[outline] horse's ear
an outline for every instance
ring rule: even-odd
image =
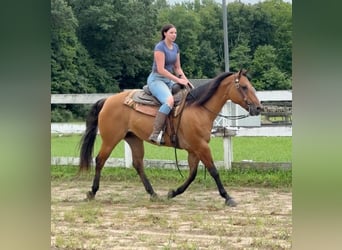
[[[240,69],[238,73],[238,77],[240,80],[241,76],[241,75],[245,74],[242,72],[245,70],[241,69]]]

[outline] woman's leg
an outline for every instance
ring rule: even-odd
[[[163,144],[163,140],[162,139],[163,135],[162,131],[165,123],[165,121],[168,115],[171,111],[173,107],[174,103],[173,97],[169,88],[163,80],[159,77],[152,74],[152,75],[149,76],[148,81],[148,85],[151,92],[161,103],[161,105],[155,119],[153,130],[152,134],[150,135],[149,140],[158,144]]]

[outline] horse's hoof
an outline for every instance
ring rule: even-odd
[[[150,201],[154,202],[159,201],[162,199],[155,193],[150,196]]]
[[[168,193],[167,198],[169,199],[173,199],[171,198],[175,197],[175,191],[174,190],[170,190]]]
[[[237,205],[237,203],[231,198],[225,201],[225,203],[226,205],[232,207],[236,207]]]
[[[86,195],[88,197],[85,199],[89,200],[93,200],[95,197],[95,196],[92,191],[88,191]]]

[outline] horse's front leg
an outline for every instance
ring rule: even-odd
[[[229,206],[235,207],[237,204],[232,197],[230,197],[228,193],[226,191],[222,183],[218,172],[217,169],[214,164],[209,146],[206,148],[204,148],[200,154],[201,156],[200,160],[202,161],[208,171],[215,181],[219,192],[221,196],[225,199],[225,204]]]
[[[229,195],[226,191],[220,179],[219,173],[218,172],[214,164],[213,164],[209,167],[207,167],[208,171],[210,174],[214,179],[217,185],[218,189],[219,192],[222,197],[225,198],[225,204],[229,206],[235,207],[237,204],[232,197],[229,196]]]
[[[188,159],[189,169],[190,167],[189,175],[187,179],[184,183],[184,184],[179,187],[175,190],[170,190],[168,194],[168,199],[172,198],[184,192],[194,180],[197,174],[197,170],[199,161],[199,159],[195,154],[191,153],[188,154]]]

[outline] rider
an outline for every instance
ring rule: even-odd
[[[181,67],[180,58],[180,53],[178,45],[174,42],[177,36],[177,31],[175,25],[169,24],[163,27],[161,31],[162,39],[155,45],[154,52],[154,59],[152,69],[152,71],[148,77],[147,82],[149,89],[153,95],[160,101],[161,105],[157,113],[154,124],[153,131],[149,138],[149,140],[158,144],[163,144],[162,137],[162,131],[166,118],[173,108],[174,100],[171,91],[173,85],[177,83],[181,85],[193,87],[185,75]]]

